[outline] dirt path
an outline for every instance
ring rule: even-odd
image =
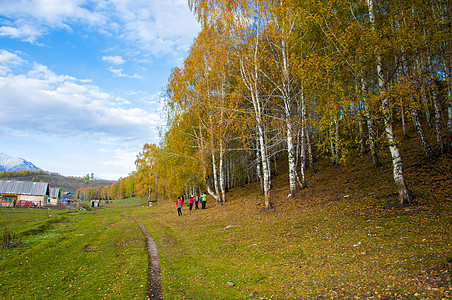
[[[147,299],[154,300],[163,299],[163,295],[162,291],[161,282],[160,266],[159,262],[158,251],[156,243],[152,236],[150,236],[143,224],[133,219],[126,216],[121,212],[119,212],[123,217],[136,223],[140,226],[141,230],[146,238],[147,243],[146,247],[148,254],[148,294]]]

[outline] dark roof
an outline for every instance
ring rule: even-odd
[[[47,195],[49,190],[48,183],[42,182],[30,182],[24,181],[4,180],[0,180],[0,194],[14,194],[31,195],[40,196]]]

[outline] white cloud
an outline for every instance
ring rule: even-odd
[[[25,62],[21,57],[14,53],[12,53],[3,49],[0,49],[0,75],[11,70],[10,68],[13,67],[20,65]]]
[[[16,66],[21,64],[25,62],[25,61],[16,54],[14,53],[12,53],[3,49],[0,49],[0,65],[5,65],[3,66],[11,65]]]
[[[0,36],[6,36],[12,38],[20,39],[29,42],[34,43],[36,40],[36,38],[44,34],[44,29],[39,26],[34,26],[27,24],[15,24],[11,26],[1,26],[0,29]]]
[[[123,69],[115,69],[111,67],[108,68],[115,76],[120,77],[128,78],[133,79],[138,79],[143,77],[137,74],[130,75],[126,74],[123,73]]]
[[[0,8],[0,15],[12,21],[4,21],[0,29],[0,36],[7,36],[34,43],[42,36],[47,34],[52,28],[61,28],[71,31],[74,26],[82,25],[102,33],[119,37],[126,41],[135,43],[140,48],[155,55],[168,54],[177,56],[182,52],[186,51],[193,41],[193,37],[200,30],[200,26],[196,23],[195,18],[187,7],[187,2],[179,0],[105,0],[93,2],[78,0],[55,0],[51,1],[35,0],[20,0],[16,1],[2,1]]]
[[[46,34],[50,28],[63,28],[71,31],[70,24],[76,22],[90,26],[104,26],[107,20],[104,14],[84,8],[85,1],[75,0],[55,0],[51,1],[33,0],[19,0],[17,1],[2,1],[0,8],[0,15],[5,16],[9,19],[13,20],[6,25],[0,27],[0,35],[16,38],[33,43],[41,36]]]
[[[51,71],[45,66],[38,64],[31,64],[29,72],[15,75],[6,69],[6,74],[0,74],[0,108],[0,127],[7,128],[12,132],[41,132],[64,136],[73,135],[88,135],[100,137],[106,136],[128,141],[148,136],[158,121],[158,116],[139,108],[131,107],[128,101],[105,92],[96,86],[66,75],[59,75]],[[0,54],[0,64],[6,62],[20,62],[21,58],[11,53],[3,51]]]
[[[117,64],[121,64],[125,63],[125,60],[120,56],[105,56],[101,58],[103,59],[101,60],[106,61],[110,63]]]

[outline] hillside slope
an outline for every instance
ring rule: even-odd
[[[159,205],[146,210],[137,209],[126,212],[146,226],[159,245],[160,259],[164,269],[162,273],[165,297],[172,299],[184,298],[189,299],[246,299],[252,295],[260,299],[450,299],[452,295],[452,179],[452,157],[444,156],[435,161],[426,161],[417,139],[412,137],[401,147],[406,180],[415,200],[415,204],[407,207],[394,206],[398,196],[392,176],[392,166],[387,148],[383,147],[379,154],[383,166],[375,169],[369,156],[357,157],[346,165],[334,166],[326,159],[318,159],[315,164],[317,173],[307,175],[307,187],[291,198],[286,198],[289,192],[287,166],[279,164],[271,193],[273,209],[265,210],[259,182],[232,189],[227,194],[228,201],[222,205],[215,204],[213,197],[208,197],[206,210],[190,211],[185,205],[182,217],[178,217],[173,201],[162,201]],[[226,282],[234,282],[232,288]]]

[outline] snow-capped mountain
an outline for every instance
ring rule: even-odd
[[[12,157],[6,154],[0,153],[0,171],[9,171],[30,170],[41,170],[41,169],[37,167],[32,163],[25,160],[21,158]]]

